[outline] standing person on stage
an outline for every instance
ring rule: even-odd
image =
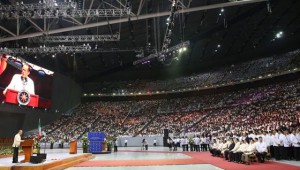
[[[4,95],[6,95],[7,89],[10,89],[18,91],[22,91],[22,90],[26,91],[30,94],[35,94],[35,92],[34,83],[32,79],[28,77],[30,73],[30,69],[29,65],[24,64],[22,68],[22,70],[21,74],[15,74],[12,79],[10,83],[5,89],[3,92]]]
[[[21,136],[23,132],[22,130],[19,130],[17,134],[15,135],[13,144],[12,146],[14,151],[13,155],[13,159],[12,163],[18,163],[18,150],[21,142],[24,142],[24,140],[21,140]]]
[[[127,147],[128,140],[127,139],[126,137],[124,143],[125,143],[125,147]]]
[[[117,152],[118,151],[117,140],[118,139],[115,139],[114,144],[114,152]]]
[[[156,138],[155,137],[154,140],[153,144],[156,148],[157,142]]]
[[[148,141],[144,138],[142,141],[143,148],[142,151],[143,149],[148,150]]]

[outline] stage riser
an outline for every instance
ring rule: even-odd
[[[82,155],[73,157],[61,160],[55,161],[48,163],[44,164],[40,163],[41,164],[34,164],[34,166],[19,166],[5,167],[1,167],[0,169],[7,170],[46,170],[44,169],[51,170],[60,170],[65,169],[69,167],[71,167],[77,164],[91,159],[94,157],[91,153],[89,153]]]

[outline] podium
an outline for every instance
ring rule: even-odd
[[[89,153],[97,154],[99,153],[103,153],[103,150],[105,150],[105,146],[104,141],[105,136],[104,132],[88,132],[88,138],[90,142],[89,149]]]
[[[101,141],[102,147],[102,152],[105,152],[106,150],[106,145],[104,141],[102,143]]]
[[[21,143],[22,149],[24,151],[25,159],[21,161],[24,162],[29,162],[30,160],[30,158],[33,153],[34,140],[32,139],[28,139],[30,140],[25,140],[25,141]]]
[[[74,141],[70,141],[70,148],[69,153],[72,154],[77,154],[77,140],[72,140]]]
[[[19,91],[14,90],[10,89],[9,88],[6,92],[5,98],[5,102],[9,103],[18,104],[17,96],[18,96]],[[27,106],[38,107],[39,96],[38,95],[34,95],[30,94],[30,101],[27,105]]]

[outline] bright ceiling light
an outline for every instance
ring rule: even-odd
[[[281,38],[283,36],[283,32],[281,31],[276,34],[276,38]]]

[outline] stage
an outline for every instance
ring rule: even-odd
[[[70,167],[81,162],[83,162],[93,158],[93,154],[87,153],[83,154],[81,148],[80,151],[79,149],[77,154],[69,154],[69,149],[47,149],[46,148],[45,153],[47,153],[47,158],[44,162],[36,164],[30,163],[31,162],[23,163],[12,163],[12,157],[6,158],[1,158],[0,161],[0,169],[3,170],[33,170],[52,169],[64,169],[68,167]],[[24,156],[19,156],[18,161],[19,159],[19,162],[24,159]]]

